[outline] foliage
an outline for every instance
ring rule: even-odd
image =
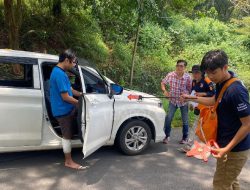
[[[83,1],[69,0],[62,1],[54,0],[44,0],[40,1],[34,0],[23,0],[22,24],[20,28],[20,48],[25,50],[45,52],[57,54],[62,50],[69,47],[75,50],[78,56],[86,58],[97,64],[97,67],[113,80],[127,87],[129,83],[133,45],[135,39],[136,27],[139,21],[141,25],[139,36],[138,50],[136,51],[134,85],[132,88],[154,94],[161,94],[160,82],[167,72],[173,70],[177,59],[186,59],[188,62],[188,70],[194,64],[199,64],[205,52],[214,49],[224,49],[228,54],[230,58],[230,65],[231,69],[236,71],[248,87],[250,86],[250,80],[248,70],[243,68],[249,68],[250,62],[250,18],[247,12],[249,7],[246,1],[234,1],[222,0],[218,1],[208,0],[191,1],[175,0],[140,0],[136,1],[132,0],[103,1],[99,0],[87,0]],[[8,43],[6,24],[4,18],[4,11],[3,0],[0,0],[0,48],[6,48]],[[58,14],[54,14],[53,6],[59,3],[61,9]],[[226,16],[223,12],[228,6],[232,7],[233,12]],[[141,20],[138,20],[138,14],[141,14]],[[139,10],[139,4],[142,8]]]

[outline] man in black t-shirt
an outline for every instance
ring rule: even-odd
[[[237,179],[249,156],[250,142],[250,112],[249,95],[247,90],[241,81],[236,81],[229,86],[224,93],[217,109],[218,122],[217,141],[220,147],[220,148],[213,150],[218,154],[214,155],[217,159],[217,163],[216,170],[213,181],[213,186],[214,190],[219,190],[240,189],[239,183]],[[226,82],[234,76],[234,73],[228,71],[228,58],[225,52],[220,50],[206,52],[201,64],[201,69],[205,71],[210,79],[216,84],[216,92],[215,97],[197,97],[196,102],[206,105],[214,105],[219,94]],[[190,95],[183,95],[182,98],[186,101],[190,100]]]

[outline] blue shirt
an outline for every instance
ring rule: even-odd
[[[223,147],[227,146],[234,137],[238,131],[242,124],[241,123],[240,118],[242,118],[250,115],[249,95],[247,90],[244,86],[241,81],[236,81],[227,88],[217,109],[218,121],[217,141],[219,146]],[[232,152],[244,151],[250,149],[250,134],[248,134],[243,140],[232,149]],[[226,81],[221,84],[216,84],[216,98],[217,98],[222,88]]]
[[[214,85],[208,78],[204,78],[204,77],[198,82],[195,80],[192,81],[192,91],[194,90],[196,92],[204,92],[206,93],[206,97],[212,97],[215,93]]]
[[[71,89],[71,85],[68,77],[64,70],[57,66],[55,67],[54,67],[50,77],[50,99],[52,111],[53,116],[56,117],[66,115],[70,113],[73,109],[75,107],[71,104],[64,101],[61,96],[61,92],[62,93],[68,92],[69,96],[73,96],[72,90]]]

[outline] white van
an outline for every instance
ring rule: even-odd
[[[165,136],[163,130],[165,118],[165,112],[162,106],[162,102],[157,98],[137,100],[138,99],[130,100],[127,96],[134,95],[150,96],[150,95],[135,91],[129,90],[125,90],[120,86],[114,83],[109,79],[104,77],[95,70],[84,63],[79,63],[76,68],[69,73],[69,77],[73,87],[83,93],[83,97],[79,98],[79,108],[78,115],[76,119],[76,128],[72,142],[73,146],[81,146],[85,158],[103,145],[111,145],[115,144],[120,148],[123,153],[130,155],[138,154],[147,148],[151,140],[158,142],[162,140]],[[49,98],[49,79],[52,68],[58,63],[58,56],[31,52],[8,50],[0,50],[0,152],[6,152],[53,149],[61,148],[61,131],[58,123],[51,113]],[[13,70],[15,64],[19,64],[21,69],[18,71]]]

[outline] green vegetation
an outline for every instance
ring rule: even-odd
[[[8,48],[51,53],[56,54],[62,50],[69,47],[76,51],[78,56],[86,58],[92,62],[111,79],[124,86],[153,94],[161,94],[160,81],[169,71],[173,70],[177,59],[187,59],[189,69],[194,64],[200,63],[204,53],[212,49],[223,49],[230,56],[230,69],[236,72],[250,90],[250,6],[247,0],[236,1],[232,0],[191,0],[187,1],[181,0],[89,0],[78,1],[74,0],[0,0],[0,48]],[[132,61],[134,55],[133,86],[129,86]],[[135,55],[132,54],[137,41]]]

